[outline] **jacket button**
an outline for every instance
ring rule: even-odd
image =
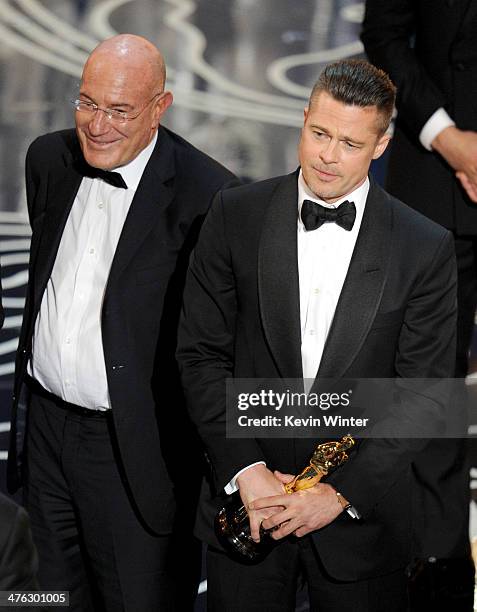
[[[458,71],[464,71],[466,70],[466,66],[465,64],[461,62],[457,62],[454,66],[454,68]]]

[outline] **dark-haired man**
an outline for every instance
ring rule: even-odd
[[[291,174],[220,193],[213,204],[192,259],[185,290],[178,355],[191,414],[197,424],[214,468],[216,491],[232,492],[236,486],[248,511],[253,539],[259,540],[259,528],[277,528],[272,537],[281,541],[265,560],[253,566],[241,565],[219,549],[211,527],[220,499],[204,505],[199,531],[208,544],[208,593],[211,611],[294,610],[297,581],[306,578],[312,609],[327,612],[402,612],[407,606],[405,571],[411,549],[411,461],[420,443],[374,439],[363,440],[348,461],[324,483],[291,495],[283,495],[283,483],[307,464],[316,443],[314,439],[227,439],[225,433],[225,378],[233,376],[239,378],[342,378],[449,377],[453,371],[455,308],[455,264],[451,234],[386,194],[368,175],[370,163],[384,152],[390,137],[386,133],[394,106],[395,89],[386,74],[363,61],[340,61],[325,68],[311,94],[299,145],[300,169]],[[355,519],[343,511],[348,502],[352,507]]]

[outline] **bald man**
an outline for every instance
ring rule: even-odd
[[[31,515],[34,538],[39,551],[41,588],[70,591],[71,610],[144,611],[187,609],[192,606],[197,547],[190,534],[200,469],[195,438],[184,412],[175,359],[176,330],[186,265],[204,216],[216,192],[235,179],[229,171],[160,124],[173,99],[171,92],[165,90],[165,63],[158,49],[144,38],[121,34],[102,43],[92,53],[85,64],[78,97],[74,102],[76,130],[67,130],[41,136],[29,148],[26,163],[27,200],[32,232],[29,285],[16,365],[9,467],[9,487],[14,491],[24,479],[25,503]],[[19,432],[23,405],[27,409],[25,445]],[[185,462],[191,469],[179,474]],[[180,589],[176,587],[180,564]]]

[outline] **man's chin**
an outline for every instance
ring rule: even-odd
[[[94,154],[87,150],[83,150],[83,155],[86,161],[90,166],[101,169],[106,170],[110,170],[118,165],[117,160],[109,155]]]
[[[105,170],[110,170],[118,165],[118,152],[113,150],[111,145],[106,147],[102,147],[91,142],[86,137],[80,137],[80,145],[84,158],[89,165],[93,167]]]
[[[335,192],[328,189],[324,189],[322,185],[315,185],[312,189],[313,192],[317,198],[326,202],[330,200],[340,197],[335,194]]]

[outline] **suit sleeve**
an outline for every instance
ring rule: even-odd
[[[183,306],[179,328],[177,357],[189,411],[203,441],[214,472],[214,478],[217,489],[222,490],[235,474],[244,467],[265,459],[256,441],[252,439],[232,439],[226,437],[226,380],[234,375],[234,343],[238,306],[231,254],[227,242],[224,218],[223,192],[218,192],[202,228],[198,242],[192,255],[184,292]]]
[[[450,385],[455,363],[456,292],[456,270],[453,238],[447,231],[435,251],[431,262],[415,283],[407,305],[404,321],[401,329],[395,362],[396,380],[400,393],[397,399],[391,403],[385,420],[377,425],[372,437],[361,441],[356,452],[351,453],[349,461],[328,479],[365,517],[388,492],[404,471],[408,470],[413,459],[427,444],[433,432],[436,436],[448,434],[448,425],[460,417],[463,428],[465,416],[464,404],[453,404],[450,400],[456,389]],[[390,439],[390,431],[397,436]]]
[[[36,197],[40,187],[41,177],[41,173],[48,173],[48,168],[37,162],[45,158],[42,154],[42,146],[41,137],[33,141],[27,151],[25,162],[25,175],[26,193],[27,207],[30,224],[31,226],[35,217],[38,213],[35,206]]]
[[[412,41],[416,33],[416,15],[412,0],[367,0],[361,38],[370,62],[387,72],[398,89],[396,104],[400,118],[417,138],[426,122],[438,108],[447,106],[448,101],[443,93],[433,81],[415,53]]]

